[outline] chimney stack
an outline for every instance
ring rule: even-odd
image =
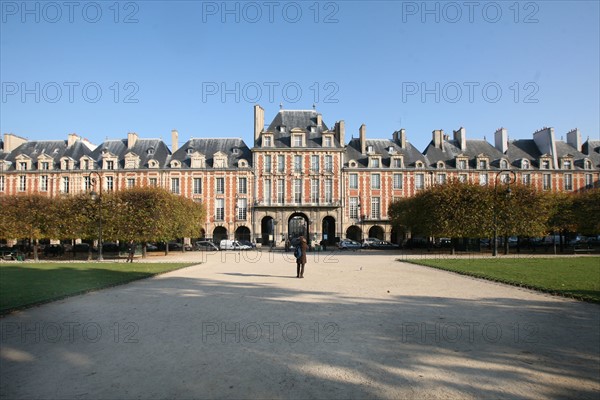
[[[138,137],[137,133],[133,132],[128,132],[127,144],[127,148],[129,149],[133,148],[138,139]]]
[[[533,138],[536,145],[541,154],[549,154],[552,158],[553,164],[553,168],[557,168],[558,164],[554,131],[554,128],[550,127],[545,127],[533,133]]]
[[[341,146],[344,147],[345,145],[345,124],[344,120],[343,120],[336,122],[336,133]]]
[[[582,141],[580,132],[578,128],[576,128],[567,133],[567,143],[573,147],[578,151],[581,152],[582,150]]]
[[[67,147],[71,147],[74,144],[80,139],[77,134],[73,133],[68,134]]]
[[[175,153],[178,149],[178,131],[174,129],[171,131],[172,143],[172,152]]]
[[[361,154],[366,154],[366,125],[364,124],[363,123],[360,127],[359,131],[359,135],[361,150]]]
[[[462,150],[466,150],[466,130],[464,127],[460,127],[458,131],[453,131],[454,136],[454,140],[458,143],[458,147]]]
[[[406,133],[404,128],[402,128],[398,131],[393,132],[393,141],[397,144],[403,149],[407,148],[406,147]]]
[[[264,128],[264,109],[258,104],[254,106],[254,138],[255,146],[256,146],[260,137],[260,135]]]
[[[494,134],[495,144],[495,148],[499,151],[505,155],[508,149],[508,136],[507,129],[505,128],[499,128]]]
[[[444,134],[443,130],[435,130],[431,133],[433,134],[433,139],[434,147],[443,150],[443,144],[442,146],[444,135]]]
[[[317,116],[317,127],[321,127],[322,125],[322,114],[318,113]]]
[[[4,152],[9,153],[11,152],[21,145],[27,142],[27,140],[11,133],[5,133],[4,136]]]

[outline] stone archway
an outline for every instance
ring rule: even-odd
[[[251,239],[250,229],[248,227],[244,226],[239,226],[236,230],[234,236],[236,240],[243,240],[250,241]]]
[[[331,216],[327,216],[323,218],[322,227],[323,240],[329,245],[334,245],[335,243],[336,225],[335,218]]]
[[[375,225],[376,226],[372,226],[369,230],[369,238],[376,238],[382,240],[384,240],[385,239],[384,232],[383,228],[381,226]]]
[[[351,225],[353,226],[348,227],[346,231],[346,238],[360,242],[362,238],[362,233],[361,228],[355,225]]]
[[[303,213],[296,212],[291,215],[288,220],[288,235],[290,240],[291,240],[300,236],[304,236],[306,240],[310,242],[309,221],[308,217]]]
[[[273,217],[269,216],[265,216],[261,221],[261,240],[263,245],[269,245],[274,239],[274,221]]]
[[[227,229],[222,226],[218,226],[214,228],[213,233],[213,242],[218,245],[220,244],[221,240],[227,239],[228,237]]]

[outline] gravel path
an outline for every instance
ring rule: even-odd
[[[192,253],[176,257],[199,260],[205,263],[131,284],[78,296],[0,318],[0,398],[11,399],[265,398],[594,398],[600,397],[600,306],[470,278],[447,272],[395,261],[396,255],[365,253],[310,257],[304,279],[295,279],[295,265],[281,253],[248,253],[241,257],[232,251],[216,254]]]

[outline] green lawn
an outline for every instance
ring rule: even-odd
[[[440,259],[406,260],[414,263],[452,271],[463,274],[525,287],[542,291],[594,302],[600,302],[600,257],[581,257],[579,258],[538,258],[462,259]]]
[[[0,315],[8,311],[58,299],[92,290],[108,287],[147,277],[188,266],[193,265],[189,263],[122,263],[12,263],[0,264]]]

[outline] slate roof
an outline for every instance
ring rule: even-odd
[[[533,139],[520,139],[509,142],[508,149],[506,154],[509,160],[514,167],[521,167],[521,159],[527,159],[532,167],[536,166],[539,167],[539,157],[542,155],[538,148]]]
[[[586,157],[590,159],[596,168],[600,167],[600,140],[588,140],[584,145],[583,151]]]
[[[252,166],[252,156],[250,150],[241,138],[193,138],[185,143],[172,155],[171,160],[177,160],[181,162],[183,168],[190,168],[191,156],[191,152],[197,151],[205,156],[206,163],[206,167],[213,167],[213,158],[215,153],[220,151],[228,155],[228,168],[237,167],[238,161],[242,159],[246,160],[249,166]],[[234,147],[238,149],[238,154],[233,154]]]
[[[295,128],[301,129],[306,134],[306,148],[322,147],[322,133],[329,130],[329,129],[323,120],[321,126],[317,126],[317,118],[318,112],[315,110],[280,110],[267,129],[268,133],[273,133],[274,142],[272,147],[281,148],[287,148],[291,147],[291,130]],[[333,146],[338,148],[341,147],[338,139],[334,137],[334,141]],[[311,132],[311,127],[315,127],[315,132]],[[260,147],[260,139],[256,146]],[[282,132],[281,127],[286,127]]]
[[[13,162],[9,170],[14,170],[16,167],[15,160],[18,155],[25,155],[31,158],[32,162],[31,166],[31,170],[36,170],[38,157],[44,154],[53,158],[53,168],[58,169],[60,165],[60,159],[65,156],[75,160],[77,169],[79,166],[79,161],[82,156],[87,155],[91,155],[92,150],[81,141],[76,141],[71,147],[67,147],[67,140],[56,140],[54,141],[29,141],[22,144],[10,153],[6,153],[5,160]]]
[[[161,168],[166,166],[171,152],[163,141],[159,139],[138,139],[130,150],[127,146],[127,139],[119,140],[113,140],[105,141],[94,150],[91,155],[98,164],[102,157],[103,151],[107,151],[118,157],[119,168],[124,168],[125,161],[124,156],[131,151],[140,157],[140,168],[144,168],[148,166],[148,161],[152,159],[156,160]],[[149,154],[149,149],[153,149],[154,154]]]
[[[456,167],[456,156],[461,155],[468,157],[469,161],[469,168],[476,168],[476,156],[483,155],[488,157],[490,162],[490,167],[497,167],[501,158],[506,158],[501,152],[485,140],[478,140],[472,139],[466,141],[466,149],[460,149],[458,142],[454,140],[443,140],[441,149],[435,147],[432,140],[426,149],[423,153],[426,157],[430,166],[435,166],[439,161],[443,161],[447,167]]]
[[[407,141],[405,149],[401,148],[398,144],[391,140],[387,139],[366,139],[366,146],[373,146],[373,153],[381,155],[381,159],[382,167],[389,167],[390,165],[392,155],[402,155],[404,160],[405,167],[414,167],[416,161],[421,160],[425,165],[427,162],[426,158],[411,144]],[[358,162],[359,167],[368,167],[368,154],[361,154],[360,138],[352,138],[346,148],[346,154],[345,159],[347,164],[349,160],[354,160]],[[390,147],[393,147],[394,151],[393,153],[388,152]]]

